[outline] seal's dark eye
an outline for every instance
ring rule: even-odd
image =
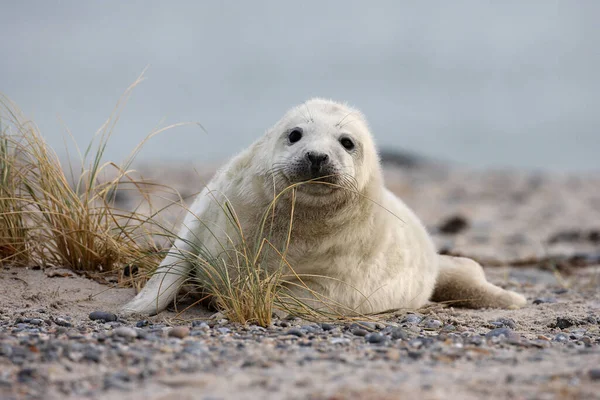
[[[353,141],[350,139],[346,137],[345,137],[341,139],[340,138],[340,142],[345,149],[349,151],[353,149],[354,149],[355,145]]]
[[[302,129],[300,128],[295,128],[288,134],[288,139],[291,144],[298,142],[302,137]]]

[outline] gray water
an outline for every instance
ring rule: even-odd
[[[146,81],[136,88],[115,131],[107,156],[112,159],[123,159],[156,125],[198,120],[207,130],[189,127],[173,130],[152,139],[141,153],[140,159],[182,159],[200,162],[220,160],[247,146],[277,120],[289,107],[315,96],[346,101],[362,110],[367,116],[380,148],[402,149],[478,167],[517,167],[571,171],[599,169],[600,133],[600,1],[372,1],[126,1],[1,1],[0,6],[0,91],[12,98],[37,124],[57,153],[64,153],[63,139],[67,127],[83,148],[110,113],[120,95],[147,65]]]

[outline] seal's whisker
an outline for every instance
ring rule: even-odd
[[[307,102],[305,102],[304,105],[310,117],[310,122],[314,122],[314,118],[311,112]]]
[[[355,119],[351,120],[345,123],[344,124],[339,126],[340,129],[350,124],[361,120],[359,119]]]
[[[340,126],[342,123],[346,118],[354,113],[354,111],[351,111],[347,113],[341,120],[336,123],[336,126],[341,128],[341,126]]]

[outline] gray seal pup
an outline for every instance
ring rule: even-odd
[[[123,307],[123,312],[152,315],[164,310],[174,299],[179,288],[193,272],[193,266],[182,253],[201,253],[221,257],[239,244],[241,227],[245,238],[257,238],[266,211],[272,206],[276,195],[292,185],[295,190],[287,190],[269,220],[273,247],[285,248],[286,265],[291,266],[308,290],[290,281],[288,286],[293,293],[306,297],[326,299],[344,314],[364,314],[396,309],[417,309],[431,301],[446,301],[471,308],[494,307],[506,308],[522,306],[527,302],[522,295],[503,289],[488,282],[480,265],[473,260],[437,254],[432,239],[419,219],[402,201],[384,186],[379,157],[366,120],[360,112],[344,104],[322,99],[311,99],[289,111],[259,139],[220,169],[191,205],[177,239],[156,272],[136,297]],[[282,262],[273,257],[263,265],[268,269],[281,268]],[[234,210],[237,220],[235,224],[223,210],[224,201]]]

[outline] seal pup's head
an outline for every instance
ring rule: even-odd
[[[379,182],[381,174],[376,150],[364,116],[357,110],[333,101],[315,98],[308,101],[288,111],[278,123],[267,132],[268,142],[271,146],[270,171],[276,190],[280,191],[291,185],[297,184],[297,199],[300,203],[320,206],[349,199],[352,193],[363,193],[374,179]]]

